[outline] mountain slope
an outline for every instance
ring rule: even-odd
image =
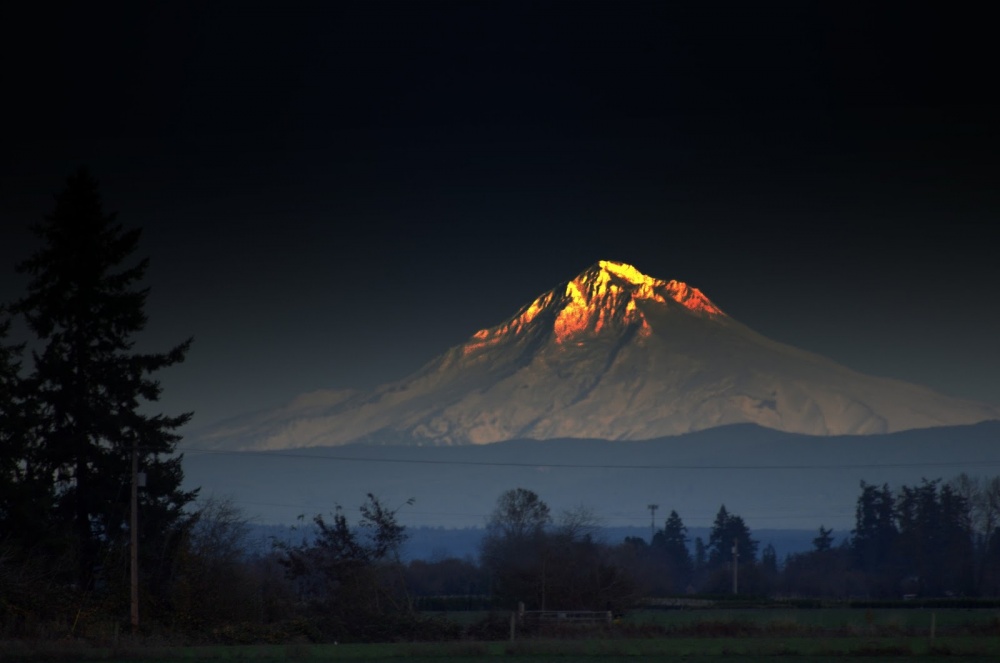
[[[863,375],[823,357],[769,340],[726,315],[700,291],[683,283],[652,278],[625,264],[603,260],[525,306],[503,324],[477,332],[465,344],[454,347],[411,376],[368,393],[324,392],[308,395],[282,409],[228,422],[205,432],[198,441],[200,446],[248,449],[272,449],[367,442],[383,444],[485,444],[509,439],[594,438],[617,440],[647,439],[740,423],[752,423],[781,431],[818,435],[867,434],[979,422],[1000,417],[996,408],[947,397],[917,385]]]

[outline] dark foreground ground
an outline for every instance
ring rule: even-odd
[[[1000,660],[1000,609],[885,609],[825,608],[817,609],[728,609],[635,611],[609,625],[575,625],[552,623],[518,632],[513,640],[468,640],[434,643],[325,643],[293,642],[264,645],[224,645],[194,646],[168,642],[165,637],[124,638],[109,646],[69,640],[0,643],[0,661],[119,661],[133,663],[181,661],[191,663],[226,661],[329,661],[341,663],[388,660],[463,663],[488,659],[514,662],[583,660],[598,663],[633,661],[638,658],[678,661],[734,661],[775,660],[831,661],[849,658],[884,661]],[[443,613],[438,618],[466,623],[482,616],[472,613]]]

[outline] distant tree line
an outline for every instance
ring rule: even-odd
[[[742,520],[721,507],[706,543],[696,538],[691,555],[683,523],[674,511],[648,546],[643,539],[625,539],[635,549],[634,576],[645,579],[645,588],[651,595],[689,592],[719,594],[726,591],[727,578],[732,575],[732,549],[739,550],[738,569],[741,590],[750,594],[842,598],[877,598],[971,596],[1000,596],[1000,532],[997,528],[1000,511],[1000,478],[976,478],[963,474],[949,481],[923,479],[919,485],[892,488],[861,483],[853,529],[837,543],[831,529],[820,526],[811,551],[789,555],[779,562],[772,546],[767,546],[756,560],[757,545]]]
[[[855,527],[840,545],[834,546],[830,531],[821,527],[812,552],[790,556],[785,562],[777,590],[788,594],[845,598],[855,596],[886,597],[1000,596],[1000,532],[997,527],[1000,514],[1000,477],[986,478],[962,474],[947,482],[925,479],[917,486],[904,485],[895,490],[884,484],[880,486],[862,483],[856,506]]]
[[[551,525],[546,505],[532,493],[520,489],[503,494],[487,529],[480,563],[491,579],[494,598],[509,603],[515,599],[545,610],[557,596],[560,607],[626,605],[640,596],[722,595],[735,591],[749,596],[822,597],[837,599],[900,599],[906,597],[1000,597],[1000,477],[984,478],[962,474],[945,483],[941,478],[896,488],[860,483],[854,528],[837,542],[833,530],[820,525],[811,550],[778,558],[773,545],[761,547],[742,518],[721,505],[705,541],[698,537],[691,541],[680,515],[673,510],[650,540],[631,536],[617,544],[596,541],[589,535],[567,538],[602,552],[584,556],[582,549],[553,544],[567,531],[566,525]],[[594,591],[575,601],[564,594],[563,585],[578,593],[588,584],[571,575],[562,579],[547,563],[556,548],[565,553],[558,568],[588,569],[587,578],[611,578],[615,581],[591,585]],[[531,513],[531,527],[504,525],[521,521],[510,514]],[[516,504],[531,504],[530,509],[512,507]]]

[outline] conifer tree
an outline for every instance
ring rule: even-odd
[[[179,437],[174,431],[189,420],[190,414],[175,416],[148,414],[144,406],[157,401],[162,390],[153,373],[184,360],[190,339],[161,354],[135,352],[136,335],[145,328],[148,288],[142,286],[149,259],[136,257],[141,230],[124,228],[113,214],[104,214],[97,182],[84,167],[68,178],[66,188],[56,196],[54,211],[31,228],[43,246],[16,267],[31,278],[25,295],[11,305],[11,311],[21,314],[39,343],[33,354],[32,398],[38,407],[39,471],[51,479],[54,498],[50,524],[67,538],[76,565],[73,580],[83,589],[94,588],[97,569],[113,567],[126,558],[131,452],[136,447],[147,482],[140,494],[140,551],[147,563],[140,567],[153,574],[164,569],[162,554],[170,549],[164,540],[183,519],[182,509],[195,495],[181,490],[181,458],[171,454]]]
[[[20,406],[18,392],[20,364],[18,360],[22,347],[10,345],[5,343],[10,327],[10,319],[0,319],[0,542],[11,536],[12,528],[9,524],[12,510],[15,506],[14,493],[24,471],[25,439],[20,423]]]
[[[819,535],[812,540],[815,552],[825,552],[831,550],[833,543],[832,528],[828,529],[821,525],[819,529]]]
[[[33,433],[32,421],[33,407],[26,381],[21,376],[21,356],[25,344],[12,345],[6,342],[12,321],[4,316],[0,321],[0,545],[25,551],[38,542],[38,538],[43,529],[41,516],[51,504],[48,482],[40,475],[37,464],[39,449]],[[0,315],[6,315],[1,309]]]
[[[856,567],[867,574],[871,578],[879,575],[883,580],[881,585],[892,586],[898,582],[896,577],[898,562],[892,558],[897,546],[899,533],[896,523],[897,516],[894,497],[887,483],[880,487],[861,481],[861,492],[856,505],[856,525],[852,531],[851,546],[855,556]]]
[[[688,542],[687,529],[676,510],[672,510],[664,524],[664,528],[656,533],[652,541],[653,547],[663,556],[675,592],[683,591],[691,580],[693,569],[693,561],[687,546]]]
[[[730,564],[733,558],[732,549],[735,541],[737,546],[739,559],[741,563],[755,562],[758,544],[756,540],[751,539],[751,532],[741,517],[730,513],[722,505],[715,519],[709,538],[709,560],[712,565]]]

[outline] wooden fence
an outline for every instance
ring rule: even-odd
[[[605,624],[609,625],[613,623],[613,613],[609,611],[561,610],[525,610],[522,602],[516,612],[511,613],[510,624],[510,640],[514,641],[518,628],[533,627],[556,624],[575,625],[598,625]]]

